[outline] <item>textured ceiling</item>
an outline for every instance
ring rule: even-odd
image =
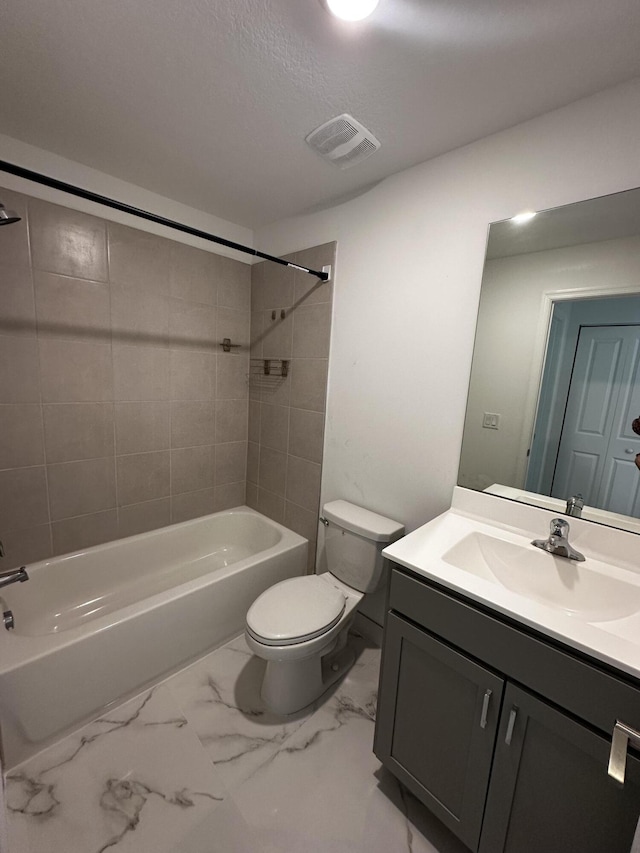
[[[403,0],[382,0],[372,19],[349,25],[331,18],[316,0],[8,0],[0,2],[0,54],[2,58],[0,130],[4,133],[226,219],[252,227],[325,205],[354,193],[399,170],[640,74],[640,3],[636,0]],[[351,170],[341,171],[320,159],[304,142],[305,135],[323,121],[347,111],[369,128],[382,143],[381,151]]]

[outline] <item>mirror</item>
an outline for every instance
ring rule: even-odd
[[[640,469],[635,462],[640,450],[640,435],[633,430],[633,421],[640,416],[640,188],[491,224],[483,275],[458,481],[461,486],[486,491],[564,514],[569,498],[581,495],[585,519],[640,533]]]

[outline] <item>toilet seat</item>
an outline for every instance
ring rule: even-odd
[[[247,630],[255,640],[265,645],[281,646],[301,643],[323,635],[338,623],[345,609],[346,597],[341,591],[317,574],[285,580],[268,589],[256,600],[247,613]]]

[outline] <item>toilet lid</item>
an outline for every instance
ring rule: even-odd
[[[311,575],[286,580],[274,585],[259,596],[247,613],[247,626],[250,632],[259,641],[267,645],[287,645],[312,639],[326,632],[338,622],[345,608],[346,597],[337,589],[317,575]]]

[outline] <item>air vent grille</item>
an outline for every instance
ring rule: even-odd
[[[322,156],[342,169],[348,168],[363,160],[375,152],[380,146],[380,142],[361,124],[348,114],[343,114],[323,124],[307,136],[305,141]]]

